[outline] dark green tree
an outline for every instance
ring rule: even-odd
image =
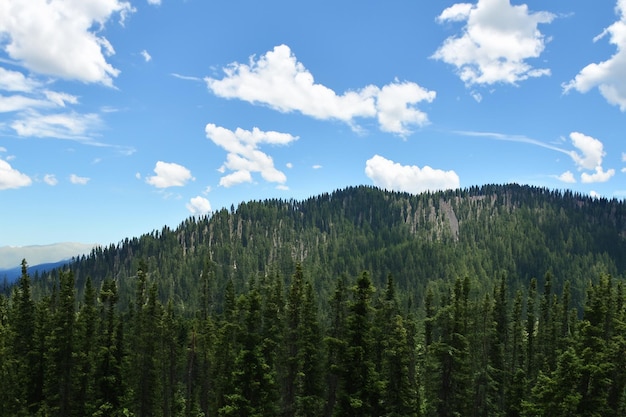
[[[349,304],[348,314],[346,322],[346,345],[342,361],[342,367],[340,375],[340,393],[337,414],[343,416],[356,416],[371,415],[378,405],[379,394],[378,383],[373,356],[372,326],[373,316],[373,309],[371,305],[371,297],[375,290],[368,273],[364,271],[357,280],[352,290],[352,300]]]
[[[58,300],[56,300],[56,309],[53,313],[51,331],[46,340],[46,352],[45,356],[46,362],[44,391],[46,398],[45,402],[50,413],[58,415],[71,416],[74,398],[73,386],[75,369],[75,319],[76,313],[75,284],[73,272],[69,271],[61,271],[59,275],[59,285]]]
[[[73,409],[75,416],[93,415],[96,409],[96,382],[95,378],[96,366],[96,356],[100,347],[97,343],[97,332],[99,329],[98,313],[96,303],[96,291],[92,284],[92,279],[88,277],[85,284],[83,300],[76,322],[76,350],[74,355],[75,359],[74,385],[73,390],[74,394],[73,401],[75,407]]]

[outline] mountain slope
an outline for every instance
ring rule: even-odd
[[[214,301],[219,306],[227,281],[231,278],[237,291],[243,289],[251,278],[277,274],[288,280],[298,262],[303,265],[321,299],[328,299],[336,278],[342,274],[354,276],[367,269],[377,286],[381,286],[388,274],[392,274],[405,299],[421,305],[426,285],[442,285],[458,277],[470,277],[477,291],[492,291],[494,281],[504,275],[511,289],[525,287],[532,276],[541,280],[548,271],[553,274],[556,291],[566,279],[571,282],[573,300],[579,304],[588,282],[604,272],[622,278],[626,267],[626,210],[624,202],[593,199],[575,194],[513,184],[477,187],[461,190],[415,195],[384,191],[370,187],[353,187],[299,201],[272,200],[247,202],[199,219],[189,218],[175,229],[165,228],[103,248],[98,247],[71,264],[80,291],[88,275],[99,285],[105,277],[115,279],[120,289],[122,306],[132,297],[138,263],[145,259],[152,279],[157,283],[162,298],[172,298],[181,309],[195,308],[199,301],[201,271],[210,271]],[[52,277],[42,277],[35,286],[35,295],[51,287]]]

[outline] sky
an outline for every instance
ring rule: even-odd
[[[488,0],[474,2],[393,0],[296,1],[118,0],[2,0],[0,6],[0,247],[73,242],[107,245],[167,227],[174,228],[191,216],[201,216],[248,201],[274,198],[299,200],[350,186],[365,185],[416,193],[491,184],[520,183],[611,199],[626,198],[626,0],[593,2],[577,0],[563,2]]]

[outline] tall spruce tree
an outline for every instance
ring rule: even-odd
[[[340,377],[340,393],[337,414],[343,416],[352,416],[375,415],[378,406],[379,392],[377,384],[378,380],[373,359],[372,323],[373,309],[371,305],[371,299],[374,289],[368,272],[362,272],[352,290],[352,300],[349,304],[348,314],[346,322],[346,340],[347,344],[343,353],[342,366]]]

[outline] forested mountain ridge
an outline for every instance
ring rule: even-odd
[[[193,309],[198,305],[200,290],[199,275],[209,266],[214,277],[214,292],[221,295],[228,278],[232,277],[236,290],[242,290],[252,276],[278,274],[288,280],[298,262],[313,279],[316,290],[324,300],[330,295],[335,278],[342,274],[354,276],[365,270],[370,272],[375,285],[383,285],[388,274],[392,274],[403,295],[411,297],[421,306],[426,283],[452,282],[457,277],[470,277],[479,289],[490,289],[494,281],[504,274],[511,289],[524,288],[533,276],[541,280],[547,271],[554,275],[557,290],[566,279],[571,282],[574,299],[579,302],[589,279],[603,272],[620,278],[626,269],[626,205],[622,201],[597,199],[571,193],[511,184],[474,187],[468,189],[415,195],[384,191],[371,187],[353,187],[299,201],[275,200],[245,202],[229,210],[223,209],[203,218],[189,218],[175,229],[165,228],[106,247],[94,249],[90,254],[70,263],[80,289],[89,275],[97,286],[106,278],[115,279],[120,287],[123,306],[134,289],[134,280],[140,259],[145,261],[153,280],[158,283],[162,299],[173,299],[176,306]],[[35,294],[51,285],[55,276],[42,277],[42,287],[35,278]]]
[[[0,294],[0,416],[136,416],[140,417],[261,416],[527,417],[542,416],[626,416],[626,290],[624,286],[625,213],[623,202],[594,199],[532,187],[506,185],[418,195],[388,192],[369,187],[351,188],[297,202],[277,200],[245,203],[200,219],[189,219],[174,230],[166,228],[95,251],[50,274],[30,276],[24,260],[21,277],[8,295]]]

